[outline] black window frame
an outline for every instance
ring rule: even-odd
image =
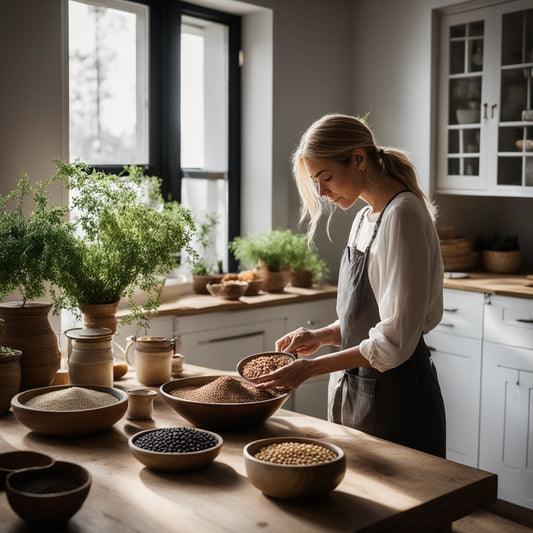
[[[181,16],[191,16],[228,26],[229,45],[228,156],[228,242],[240,234],[241,218],[240,212],[241,194],[241,79],[239,59],[241,47],[241,17],[179,0],[129,0],[132,2],[147,5],[149,9],[149,153],[147,165],[143,165],[149,174],[158,176],[162,181],[162,193],[165,200],[181,201],[181,181],[185,173],[189,177],[205,177],[205,169],[185,169],[181,167],[180,118],[180,60]],[[111,173],[120,173],[126,163],[115,165],[93,165],[96,169]],[[228,253],[228,271],[236,271],[238,265],[233,255]]]

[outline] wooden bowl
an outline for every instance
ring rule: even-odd
[[[13,472],[30,468],[44,467],[52,465],[55,461],[49,456],[41,453],[30,451],[13,451],[0,454],[0,490],[5,489],[5,479],[7,475]]]
[[[171,394],[173,390],[183,387],[200,387],[222,376],[197,376],[174,380],[161,385],[160,391],[168,405],[187,421],[198,427],[212,429],[228,430],[252,427],[261,424],[276,412],[289,397],[289,393],[275,394],[269,399],[260,401],[240,403],[207,403],[194,401],[176,397]]]
[[[243,370],[246,364],[255,359],[259,357],[265,357],[277,355],[282,355],[290,357],[292,361],[296,360],[297,356],[289,353],[276,351],[269,351],[267,352],[262,352],[250,355],[245,357],[238,362],[236,369],[241,378],[246,381],[253,382],[254,380],[248,377],[243,374]]]
[[[245,293],[249,286],[248,282],[235,280],[219,283],[213,283],[207,284],[206,288],[212,296],[226,300],[238,300]]]
[[[136,459],[146,466],[153,469],[163,471],[182,471],[195,469],[203,467],[211,463],[219,454],[222,448],[223,440],[221,436],[213,432],[202,430],[198,430],[215,436],[217,440],[217,444],[213,447],[196,452],[171,453],[157,452],[144,449],[137,446],[136,441],[143,435],[156,431],[158,429],[150,429],[134,434],[128,441],[129,447]]]
[[[76,385],[62,385],[37,388],[18,393],[12,400],[11,405],[14,414],[18,421],[33,431],[44,435],[58,437],[73,437],[89,435],[101,432],[107,429],[123,417],[126,411],[128,398],[127,393],[117,388],[93,385],[84,385],[80,387],[107,393],[116,397],[118,402],[108,406],[90,409],[54,411],[38,409],[26,406],[26,402],[32,398],[46,393],[71,387]]]
[[[343,450],[336,445],[313,439],[294,437],[279,437],[256,440],[246,445],[243,450],[246,473],[251,483],[265,494],[277,498],[284,499],[308,497],[324,495],[335,489],[344,477],[346,468],[346,459]],[[253,456],[263,447],[271,444],[288,441],[295,442],[316,444],[332,450],[337,454],[337,458],[328,462],[310,465],[290,465],[273,463],[257,459]]]
[[[251,280],[247,281],[248,285],[248,286],[244,294],[244,296],[254,296],[264,289],[265,285],[265,280],[263,279],[253,279],[255,280]]]
[[[34,526],[50,528],[58,528],[70,519],[81,507],[87,496],[90,489],[92,479],[90,473],[83,467],[74,463],[58,461],[50,466],[13,472],[6,477],[6,491],[8,501],[12,508],[20,517]]]

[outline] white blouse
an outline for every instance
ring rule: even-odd
[[[414,193],[403,192],[394,198],[385,210],[374,241],[370,249],[367,264],[369,280],[379,308],[380,320],[369,332],[369,337],[360,343],[360,351],[373,367],[380,371],[385,371],[404,363],[414,351],[421,335],[433,329],[441,320],[443,304],[443,265],[437,232],[424,204]],[[357,213],[350,232],[349,245],[363,251],[368,247],[379,213],[366,214],[369,209],[363,208]],[[359,222],[365,212],[356,243],[354,242]]]

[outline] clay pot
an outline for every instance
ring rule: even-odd
[[[193,274],[193,291],[198,294],[209,294],[207,288],[207,284],[220,283],[224,275],[223,274],[209,275],[199,275]]]
[[[264,279],[265,283],[263,290],[267,292],[283,292],[290,279],[290,277],[292,270],[288,268],[278,271],[269,270],[266,266],[260,265],[257,271],[259,279]]]
[[[302,270],[300,271],[295,271],[291,273],[290,278],[290,282],[293,287],[308,288],[312,287],[313,281],[313,272],[310,270]]]
[[[19,391],[21,380],[21,363],[20,363],[22,352],[16,349],[16,353],[11,355],[0,355],[0,415],[9,412],[12,397],[16,395]]]
[[[60,352],[56,335],[52,329],[48,320],[48,315],[52,307],[51,303],[31,302],[26,302],[23,306],[22,302],[6,302],[0,304],[0,317],[4,322],[4,332],[0,337],[0,344],[22,351],[21,363],[21,377],[20,390],[26,390],[50,385],[60,365]]]
[[[117,322],[116,313],[119,303],[118,301],[110,303],[94,304],[83,304],[81,307],[83,318],[83,323],[85,328],[96,329],[106,328],[111,330],[113,334],[117,332]]]

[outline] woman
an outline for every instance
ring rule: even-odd
[[[328,419],[440,457],[445,457],[445,424],[444,407],[435,369],[422,336],[437,325],[441,318],[443,269],[438,238],[434,224],[435,210],[418,186],[414,166],[402,151],[377,147],[372,133],[363,120],[350,116],[334,114],[325,116],[313,124],[303,136],[293,159],[293,169],[301,199],[301,220],[308,219],[308,232],[311,240],[323,210],[324,199],[344,210],[350,209],[359,197],[368,205],[357,213],[340,266],[337,305],[338,320],[329,326],[314,330],[300,328],[287,334],[276,342],[277,350],[309,356],[325,345],[340,345],[340,351],[310,359],[300,358],[288,366],[260,378],[255,386],[265,389],[276,387],[296,388],[309,377],[334,372],[334,388],[330,387]]]

